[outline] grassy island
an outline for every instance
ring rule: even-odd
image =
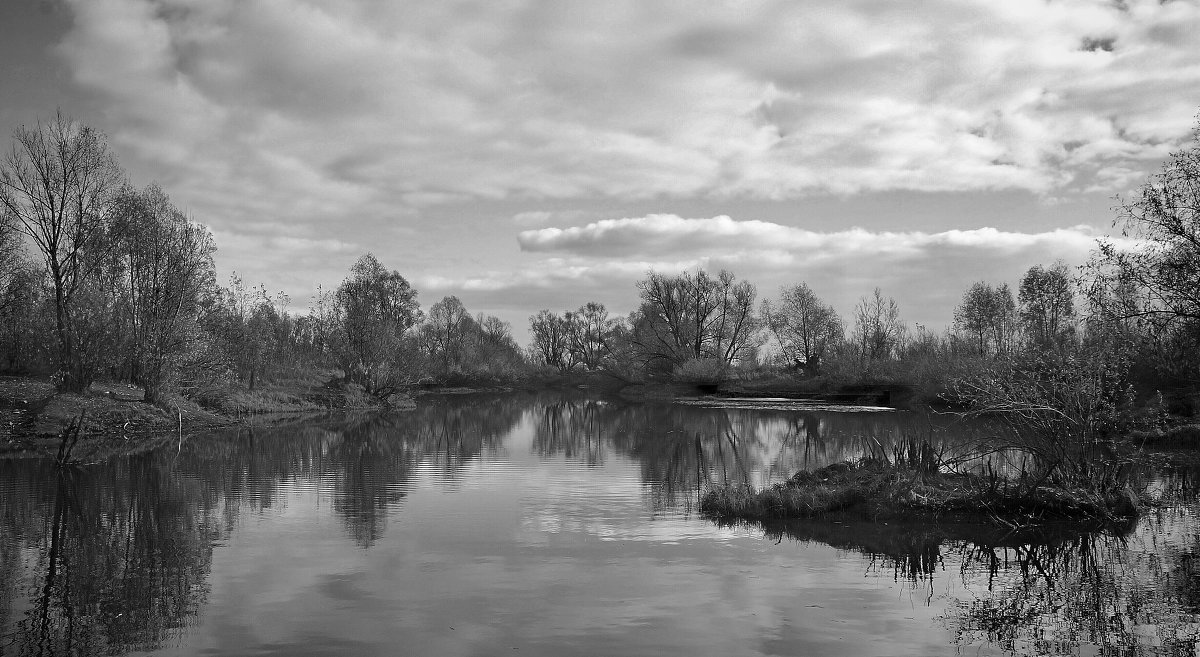
[[[987,521],[1012,528],[1045,522],[1067,520],[1106,523],[1136,518],[1140,500],[1129,488],[1106,494],[1091,489],[1011,481],[977,474],[946,473],[889,463],[883,459],[869,458],[854,462],[838,463],[813,471],[801,471],[788,480],[759,490],[743,485],[712,488],[703,495],[700,505],[702,513],[718,519],[770,520],[819,517],[840,514],[881,521],[900,519],[930,519]]]

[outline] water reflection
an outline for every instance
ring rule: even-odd
[[[403,500],[418,463],[433,466],[444,482],[451,487],[460,478],[463,467],[487,451],[495,451],[521,418],[528,402],[520,397],[475,397],[470,404],[456,403],[452,400],[432,399],[413,412],[389,416],[369,416],[348,424],[335,433],[327,448],[323,465],[333,482],[335,511],[343,518],[349,532],[361,547],[369,547],[383,535],[389,510]]]
[[[1118,539],[1100,534],[1083,534],[1066,541],[1009,546],[967,545],[957,546],[964,565],[964,579],[986,586],[987,596],[952,601],[945,618],[960,645],[994,645],[1013,655],[1036,654],[1077,654],[1078,645],[1095,646],[1106,654],[1139,655],[1194,655],[1200,634],[1200,620],[1194,602],[1200,592],[1192,564],[1196,549],[1195,520],[1189,517],[1181,527],[1179,516],[1169,520],[1158,514],[1129,535]],[[1181,529],[1192,535],[1181,542],[1175,532]],[[1163,521],[1172,526],[1164,533]]]
[[[119,654],[182,645],[201,608],[213,607],[214,549],[281,517],[289,505],[312,503],[320,509],[296,508],[293,515],[331,517],[332,541],[304,563],[367,561],[386,552],[388,568],[289,574],[283,578],[315,577],[347,604],[390,610],[435,607],[448,616],[458,613],[461,598],[484,619],[518,614],[526,620],[505,630],[517,642],[522,629],[568,616],[567,604],[583,604],[590,627],[644,622],[645,617],[614,611],[629,587],[646,586],[660,608],[646,613],[669,616],[673,586],[688,591],[735,590],[752,597],[762,585],[739,583],[743,572],[763,573],[764,541],[837,549],[841,581],[872,577],[910,587],[920,602],[937,610],[946,643],[965,653],[1056,654],[1096,645],[1102,654],[1191,654],[1200,608],[1200,527],[1195,500],[1200,470],[1147,471],[1139,474],[1165,503],[1136,526],[1114,534],[1047,530],[1025,534],[959,525],[809,522],[730,531],[689,513],[705,485],[743,482],[761,485],[801,469],[898,449],[915,438],[928,440],[947,458],[968,454],[995,433],[996,427],[962,424],[953,416],[628,403],[594,398],[513,394],[425,400],[415,412],[389,416],[363,416],[189,438],[179,446],[68,471],[37,460],[0,461],[0,655]],[[612,651],[638,654],[644,646],[620,643],[625,630],[613,633]],[[595,587],[626,578],[608,593],[611,604],[597,605]],[[551,611],[536,606],[548,590],[558,597]],[[469,501],[488,507],[471,516],[458,510]],[[528,606],[508,612],[514,596]],[[330,635],[326,649],[348,638]],[[401,555],[415,555],[408,571]],[[609,610],[614,619],[590,619]],[[670,584],[659,592],[655,576]]]
[[[8,599],[0,627],[12,627],[12,636],[5,636],[4,655],[116,654],[153,648],[194,614],[205,599],[205,580],[211,561],[212,545],[221,535],[221,523],[214,513],[215,499],[197,480],[173,474],[160,455],[135,457],[103,469],[60,470],[45,462],[0,465],[0,478],[23,493],[19,501],[10,493],[0,505],[0,526],[7,538],[1,542]]]
[[[1200,544],[1194,497],[1190,505],[1158,508],[1139,523],[1089,532],[1070,526],[1044,527],[1018,531],[982,525],[888,525],[852,520],[771,523],[761,527],[769,540],[818,542],[865,555],[868,571],[910,584],[928,605],[947,603],[942,620],[962,653],[987,647],[1013,655],[1076,655],[1087,645],[1104,654],[1137,655],[1195,655],[1200,642]],[[943,589],[957,581],[968,594],[948,597]]]
[[[691,504],[706,486],[746,483],[757,486],[789,477],[798,470],[814,468],[871,455],[893,458],[914,444],[929,443],[945,463],[967,470],[982,462],[979,453],[992,451],[986,445],[1001,442],[995,438],[1005,428],[984,422],[967,422],[953,414],[880,412],[845,412],[801,409],[729,407],[671,404],[620,404],[601,399],[556,399],[538,407],[533,449],[541,456],[559,455],[591,465],[603,464],[608,450],[633,458],[641,465],[643,481],[654,487],[653,503],[661,510]],[[1020,469],[1022,456],[1004,452],[990,454],[998,471]]]

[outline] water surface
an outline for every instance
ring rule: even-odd
[[[871,410],[801,409],[789,404],[635,404],[611,400],[515,394],[428,399],[414,412],[391,416],[315,420],[293,426],[198,436],[156,452],[60,471],[47,461],[0,461],[0,655],[106,654],[225,655],[686,655],[1197,654],[1200,573],[1195,560],[1200,541],[1191,473],[1148,473],[1150,483],[1173,499],[1121,535],[1052,531],[1023,535],[952,526],[814,522],[775,526],[719,525],[695,513],[697,494],[712,483],[770,483],[801,469],[894,449],[914,437],[935,441],[948,456],[998,430],[946,417]]]

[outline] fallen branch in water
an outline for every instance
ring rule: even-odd
[[[86,409],[82,409],[79,416],[80,417],[72,419],[71,423],[64,429],[60,435],[60,443],[56,459],[56,463],[59,467],[63,467],[70,462],[71,454],[75,446],[82,435],[86,416]]]

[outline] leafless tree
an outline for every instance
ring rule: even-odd
[[[338,288],[336,296],[341,324],[340,359],[348,377],[364,386],[367,391],[382,396],[390,394],[396,385],[396,361],[404,334],[422,318],[416,298],[417,293],[398,272],[388,270],[370,253],[360,258],[351,269],[350,275]]]
[[[855,342],[858,346],[860,357],[866,362],[888,359],[894,357],[904,338],[906,331],[906,327],[900,318],[898,305],[894,299],[883,297],[881,290],[877,286],[871,296],[862,298],[856,308],[855,317]]]
[[[567,313],[565,317],[567,323],[569,348],[572,354],[572,361],[581,364],[591,371],[599,368],[604,357],[608,354],[610,349],[609,340],[612,329],[612,323],[609,319],[607,310],[603,304],[588,302],[576,311]]]
[[[189,360],[189,351],[200,342],[198,319],[202,294],[216,284],[212,254],[216,247],[207,227],[190,222],[159,187],[153,185],[140,192],[127,187],[118,197],[114,219],[117,247],[124,264],[129,313],[129,339],[133,366],[132,379],[144,387],[147,401],[156,401],[176,376],[181,365]]]
[[[59,113],[52,121],[14,130],[14,145],[0,166],[0,209],[8,221],[31,240],[43,257],[54,293],[59,386],[62,390],[79,392],[88,388],[95,373],[90,362],[85,333],[91,324],[104,320],[83,308],[78,295],[103,269],[110,245],[106,222],[112,196],[120,186],[123,175],[102,134]]]
[[[995,287],[983,282],[978,282],[965,292],[961,303],[956,307],[954,317],[956,327],[972,336],[981,355],[1007,353],[1012,346],[1012,340],[1016,330],[1016,311],[1012,293],[1007,284]]]
[[[821,301],[806,283],[782,288],[779,301],[774,304],[767,300],[763,301],[761,313],[765,324],[778,341],[785,357],[793,367],[802,368],[809,373],[817,372],[828,351],[842,339],[844,330],[842,319],[832,307]]]
[[[1021,280],[1018,295],[1020,306],[1020,317],[1028,339],[1035,345],[1046,347],[1059,344],[1073,332],[1075,319],[1074,296],[1074,284],[1067,266],[1060,261],[1050,267],[1036,266],[1030,268]]]
[[[753,340],[757,327],[754,309],[757,294],[756,287],[745,281],[738,282],[733,274],[722,270],[715,279],[702,270],[692,274],[685,272],[672,277],[651,271],[647,278],[638,283],[642,303],[637,313],[632,338],[644,358],[659,365],[678,365],[692,359],[711,359],[732,365],[757,346]]]
[[[448,372],[461,367],[468,343],[468,339],[473,333],[472,328],[475,322],[461,301],[455,296],[447,296],[430,307],[428,317],[421,329],[421,334],[429,354],[434,361],[439,362],[443,372]]]
[[[548,365],[555,367],[562,371],[568,371],[574,367],[576,363],[571,347],[570,328],[570,320],[544,308],[537,315],[530,317],[530,325],[532,344],[539,358]]]

